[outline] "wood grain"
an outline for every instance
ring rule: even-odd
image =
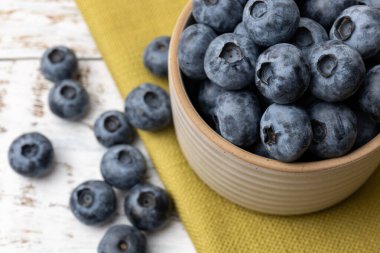
[[[101,179],[99,168],[100,159],[106,150],[97,143],[92,131],[93,124],[97,116],[105,110],[114,109],[123,110],[123,102],[111,77],[73,1],[69,0],[1,0],[0,5],[0,216],[0,252],[25,253],[57,252],[90,253],[96,252],[97,244],[109,225],[101,227],[88,227],[81,224],[74,218],[68,207],[68,201],[71,190],[78,184],[88,179]],[[46,47],[57,44],[66,45],[75,49],[80,57],[81,80],[91,95],[91,110],[83,121],[75,123],[64,121],[52,115],[46,103],[49,90],[52,85],[39,74],[39,59]],[[52,140],[56,153],[55,171],[45,179],[26,179],[14,173],[8,165],[7,157],[8,147],[13,139],[23,133],[32,131],[40,131]],[[193,253],[195,250],[185,230],[177,217],[173,216],[173,220],[167,228],[159,232],[148,235],[149,252],[168,253]],[[118,192],[119,200],[119,214],[112,224],[128,224],[127,220],[123,214],[122,205],[123,192]],[[162,185],[151,163],[149,162],[148,181],[158,185]],[[135,145],[148,157],[142,143],[138,140]]]
[[[84,58],[99,58],[101,57],[91,36],[73,0],[1,0],[0,5],[0,59],[20,59],[39,58],[44,49],[50,46],[59,45],[63,44],[68,45],[75,50],[79,57]]]
[[[178,46],[180,35],[186,24],[191,12],[191,4],[190,2],[180,17],[172,37],[169,59],[169,79],[173,114],[176,133],[182,150],[192,168],[202,180],[218,193],[233,202],[250,209],[270,214],[293,215],[314,212],[331,206],[343,200],[353,193],[365,182],[378,166],[380,162],[380,135],[361,148],[343,157],[310,163],[284,163],[252,154],[237,147],[224,139],[214,131],[203,121],[190,102],[182,82],[177,59]]]

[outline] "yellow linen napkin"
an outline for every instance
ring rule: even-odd
[[[154,164],[165,185],[174,198],[180,216],[198,252],[203,253],[343,253],[380,253],[380,173],[375,174],[369,182],[357,193],[348,200],[337,206],[316,214],[294,217],[281,217],[259,214],[239,207],[221,198],[200,181],[188,165],[180,151],[173,129],[173,127],[156,133],[139,132],[147,148]],[[170,35],[180,11],[184,6],[187,0],[76,0],[89,26],[101,52],[124,98],[132,88],[144,82],[153,82],[168,90],[167,80],[153,77],[143,66],[142,55],[144,47],[157,35]]]

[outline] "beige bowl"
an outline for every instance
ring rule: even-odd
[[[224,197],[237,204],[250,209],[265,213],[283,215],[292,215],[309,213],[329,207],[343,200],[353,193],[366,181],[379,165],[380,161],[380,135],[361,148],[343,157],[334,159],[307,163],[284,163],[258,156],[243,150],[225,140],[210,128],[203,120],[194,108],[187,95],[182,81],[177,58],[178,47],[180,36],[189,19],[192,7],[190,2],[185,8],[178,20],[172,37],[169,60],[169,77],[172,107],[176,134],[184,155],[195,172],[209,187]]]

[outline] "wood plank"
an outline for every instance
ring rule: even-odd
[[[79,57],[92,58],[100,58],[100,55],[84,21],[83,20],[73,0],[0,0],[0,59],[40,58],[44,50],[49,47],[56,45],[65,45],[75,49]]]
[[[97,116],[102,112],[109,109],[123,110],[123,100],[120,96],[105,65],[102,61],[80,61],[80,67],[83,78],[83,84],[89,91],[91,98],[91,110],[84,120],[78,123],[66,122],[56,117],[50,112],[46,102],[49,89],[53,85],[44,80],[38,71],[39,65],[39,60],[7,61],[0,62],[0,216],[0,246],[1,252],[23,253],[60,252],[85,253],[96,252],[97,244],[108,226],[98,227],[88,227],[81,224],[74,218],[68,207],[68,202],[71,190],[78,184],[88,179],[100,179],[99,162],[106,149],[100,146],[97,142],[92,131],[93,124]],[[56,153],[56,164],[54,172],[45,179],[26,179],[14,173],[9,166],[6,155],[11,141],[20,134],[31,131],[40,131],[52,140]],[[182,225],[176,217],[167,228],[159,232],[148,235],[149,252],[162,253],[191,253],[195,251]],[[124,224],[128,222],[122,211],[122,199],[123,193],[119,192],[119,214],[112,224]],[[149,173],[149,181],[161,185],[159,178],[150,164]],[[135,144],[146,154],[140,141]]]

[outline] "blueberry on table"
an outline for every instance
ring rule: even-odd
[[[356,108],[354,111],[357,118],[357,136],[353,149],[355,149],[359,148],[364,145],[370,141],[378,135],[380,131],[380,124],[375,121],[366,113],[365,113],[359,109]]]
[[[157,230],[161,228],[167,224],[172,213],[173,204],[170,198],[166,191],[158,187],[154,186],[150,184],[141,184],[134,187],[128,192],[125,198],[124,207],[125,213],[130,222],[137,228],[141,230],[148,231],[152,231]]]
[[[87,92],[80,84],[73,80],[63,80],[59,85],[55,85],[50,91],[48,100],[50,109],[55,115],[63,119],[70,120],[74,121],[79,120],[84,117],[89,108],[89,96]]]
[[[144,157],[140,151],[136,148],[132,146],[128,145],[118,145],[109,149],[104,155],[101,162],[101,173],[105,181],[112,186],[119,189],[126,190],[130,189],[137,184],[142,182],[144,178],[146,171],[146,162]]]
[[[264,51],[259,57],[256,66],[256,72],[255,76],[257,88],[263,96],[272,101],[279,104],[287,104],[292,103],[299,99],[305,92],[309,86],[310,78],[310,69],[308,63],[301,50],[295,46],[290,44],[282,43],[271,47]]]
[[[219,33],[223,33],[232,32],[236,25],[242,20],[243,6],[239,1],[233,0],[193,0],[193,11],[192,13],[197,23],[205,24],[209,26],[214,30]]]
[[[361,84],[366,72],[365,65],[359,53],[354,49],[337,40],[331,41],[323,42],[313,48],[308,55],[311,72],[310,91],[315,97],[328,102],[337,102],[342,101],[350,97],[357,91]]]
[[[308,111],[312,126],[313,132],[313,140],[310,146],[310,151],[317,156],[325,159],[339,157],[344,155],[350,151],[354,144],[357,136],[357,118],[354,112],[344,105],[337,103],[336,104],[324,102],[318,102],[310,106]]]
[[[380,123],[380,64],[368,71],[364,82],[359,92],[359,104],[361,109],[365,112],[369,114],[369,116],[377,122]]]
[[[172,114],[170,104],[170,100],[169,96],[166,91],[159,87],[148,83],[145,83],[134,89],[127,97],[125,103],[125,112],[130,123],[136,128],[148,131],[156,131],[164,128],[170,124],[172,120]]]
[[[216,130],[221,134],[221,136],[230,142],[240,147],[248,147],[255,143],[257,139],[259,131],[259,123],[261,115],[260,103],[256,96],[246,91],[235,91],[227,92],[227,91],[217,96],[213,119],[216,126]]]
[[[103,223],[109,219],[116,211],[116,196],[111,186],[103,181],[94,180],[90,180],[83,183],[76,187],[71,194],[70,201],[70,208],[74,215],[78,220],[84,224],[89,225],[98,225]]]
[[[170,36],[160,36],[162,37],[155,38],[145,49],[143,57],[143,61],[146,68],[151,71],[155,75],[161,77],[167,77],[168,73],[168,54],[170,42]]]
[[[334,22],[337,17],[342,13],[342,11],[351,6],[355,5],[357,0],[304,0],[301,4],[301,12],[302,16],[307,17],[316,21],[327,29],[329,29]]]
[[[178,57],[179,65],[183,73],[187,76],[193,79],[200,80],[207,78],[204,68],[204,59],[206,51],[208,47],[212,40],[216,38],[217,34],[208,26],[203,24],[195,24],[186,28],[183,32],[181,36],[178,52]]]
[[[226,91],[216,84],[209,80],[204,80],[200,85],[200,87],[198,95],[198,103],[200,111],[203,115],[207,117],[211,117],[213,115],[215,106],[216,104],[217,97],[221,94]]]
[[[246,37],[238,34],[229,33],[221,35],[212,41],[206,52],[205,59],[205,71],[208,78],[226,90],[241,90],[254,82],[254,73],[255,65],[259,52],[258,48],[253,42],[253,41]]]
[[[250,0],[244,8],[243,19],[245,26],[255,43],[261,46],[271,46],[282,42],[286,42],[292,38],[297,29],[300,18],[299,10],[296,4],[293,0]]]
[[[301,18],[296,32],[292,39],[290,43],[296,46],[303,51],[304,54],[307,55],[310,49],[314,46],[322,42],[329,40],[329,38],[328,34],[324,28],[323,26],[311,19],[307,18]]]
[[[147,242],[144,233],[133,227],[126,225],[115,225],[110,227],[105,234],[101,240],[98,246],[97,252],[100,253],[146,253],[146,246]]]
[[[126,115],[122,112],[114,110],[110,110],[112,111],[107,111],[101,114],[97,119],[94,126],[94,132],[96,137],[100,144],[106,147],[109,147],[120,144],[129,144],[133,142],[136,136],[136,132],[133,127],[129,123]]]
[[[299,107],[291,105],[286,105],[272,104],[267,109],[262,116],[260,124],[260,134],[261,140],[264,144],[270,156],[280,161],[287,162],[293,162],[302,156],[309,147],[313,137],[311,124],[307,113]]]
[[[42,56],[40,69],[45,78],[55,83],[58,83],[66,79],[71,79],[77,74],[78,68],[78,61],[76,56],[74,52],[70,49],[66,47],[62,46],[56,46],[58,47],[53,47],[46,50]]]
[[[43,135],[36,132],[27,133],[20,136],[13,141],[9,149],[8,153],[8,157],[9,163],[13,170],[19,174],[23,176],[30,177],[42,177],[48,174],[53,168],[54,150],[52,145],[49,139]]]
[[[363,59],[367,59],[379,53],[380,49],[380,10],[378,9],[366,6],[353,6],[343,11],[334,23],[330,31],[330,38],[332,39],[339,40],[355,49],[359,51]]]

